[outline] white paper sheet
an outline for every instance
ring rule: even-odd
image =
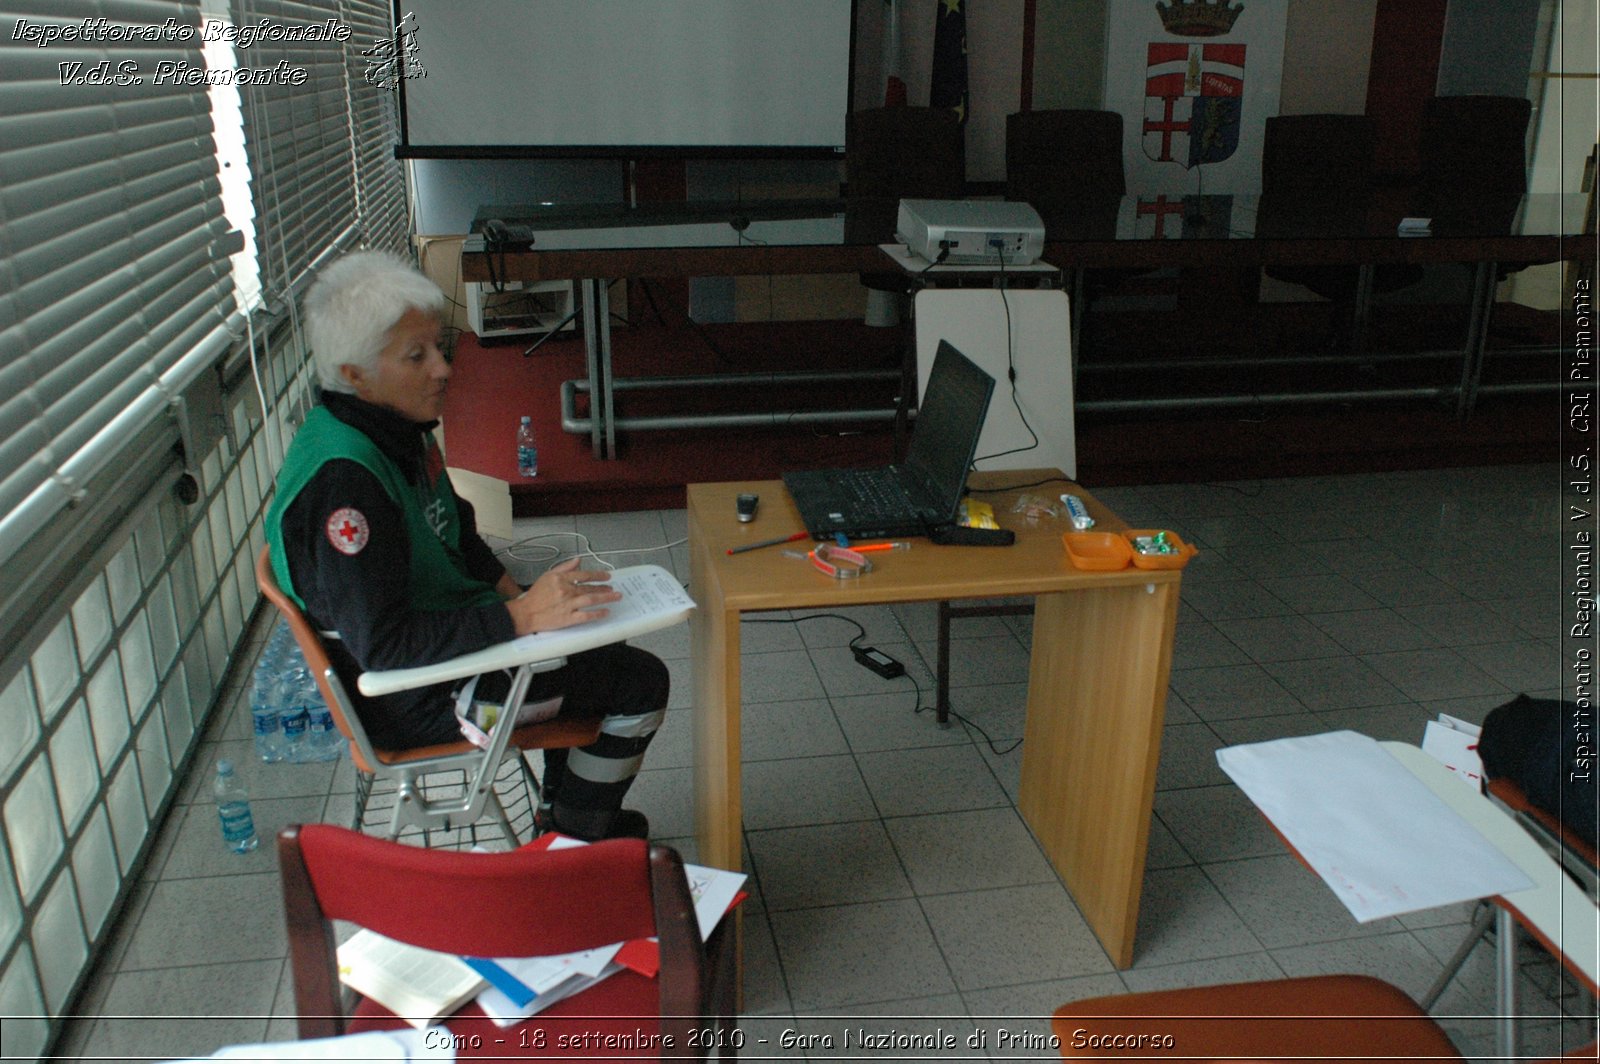
[[[1360,922],[1525,889],[1533,884],[1515,864],[1372,739],[1354,732],[1343,731],[1226,748],[1217,752],[1219,764],[1326,883]]]

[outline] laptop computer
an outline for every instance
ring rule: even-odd
[[[841,534],[850,539],[928,534],[933,528],[954,523],[996,382],[994,378],[946,341],[940,342],[916,419],[912,440],[904,463],[865,469],[843,468],[788,472],[782,476],[809,533],[818,540],[833,540]]]

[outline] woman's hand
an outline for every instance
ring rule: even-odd
[[[579,570],[579,558],[572,558],[548,570],[525,592],[507,601],[506,606],[511,615],[516,633],[522,635],[568,627],[605,617],[609,611],[600,607],[620,600],[622,596],[608,586],[609,572],[602,570]]]

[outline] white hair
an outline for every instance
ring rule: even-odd
[[[324,268],[304,298],[306,329],[319,382],[324,390],[352,393],[354,387],[339,374],[341,365],[352,365],[369,371],[374,369],[390,330],[411,310],[439,315],[447,302],[444,293],[430,279],[398,256],[376,251],[359,251],[342,257]]]

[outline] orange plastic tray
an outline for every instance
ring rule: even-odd
[[[1140,529],[1131,529],[1124,532],[1129,549],[1132,564],[1137,567],[1148,569],[1178,569],[1184,567],[1192,557],[1198,553],[1197,548],[1185,542],[1172,530]],[[1138,551],[1133,545],[1137,538],[1153,536],[1164,531],[1168,543],[1176,548],[1175,553],[1159,554],[1145,554]]]
[[[1133,551],[1129,540],[1118,533],[1111,532],[1075,531],[1062,534],[1062,539],[1068,558],[1077,569],[1103,571],[1124,569],[1133,561]]]

